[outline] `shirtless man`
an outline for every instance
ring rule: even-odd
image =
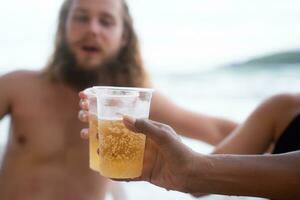
[[[17,71],[0,77],[0,120],[6,115],[11,115],[11,126],[8,141],[0,171],[0,200],[7,200],[84,200],[99,200],[104,199],[109,181],[88,168],[88,143],[81,140],[77,133],[86,125],[78,121],[77,117],[79,100],[77,94],[81,89],[95,85],[113,85],[146,87],[150,85],[143,67],[137,40],[127,6],[123,0],[66,0],[63,5],[60,14],[56,39],[56,44],[52,58],[43,71]],[[161,94],[156,93],[153,98],[153,103],[151,111],[151,118],[172,125],[177,131],[191,137],[203,140],[212,144],[220,142],[237,124],[226,120],[189,112],[176,106]],[[191,119],[195,119],[202,123],[189,123]]]

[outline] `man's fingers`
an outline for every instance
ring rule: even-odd
[[[123,116],[123,122],[126,127],[130,130],[134,132],[139,132],[139,131],[135,126],[135,121],[136,119],[129,116]]]
[[[88,139],[89,137],[89,130],[87,127],[86,129],[82,129],[80,133],[81,138],[84,139]]]
[[[86,95],[84,91],[80,91],[82,92],[79,92],[80,101],[79,104],[80,108],[84,110],[88,110],[89,106],[88,98],[87,93]]]
[[[89,108],[89,103],[88,99],[80,99],[79,104],[80,108],[84,110],[88,110]]]
[[[87,95],[83,92],[85,91],[80,91],[82,92],[78,92],[80,93],[78,94],[81,99],[87,99]]]
[[[89,120],[89,118],[88,111],[82,110],[80,110],[78,114],[78,117],[80,121],[84,122],[88,122]]]

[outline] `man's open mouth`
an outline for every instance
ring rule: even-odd
[[[98,53],[102,50],[98,47],[96,46],[94,46],[85,45],[80,48],[85,52],[90,53]]]

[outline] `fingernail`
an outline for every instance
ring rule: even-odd
[[[135,118],[130,116],[125,115],[124,114],[123,119],[128,125],[130,125],[134,127],[136,120]]]
[[[81,129],[80,134],[82,138],[86,138],[87,135],[85,131],[83,129],[82,131]]]

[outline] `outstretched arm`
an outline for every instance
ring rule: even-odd
[[[167,124],[171,126],[175,129],[178,134],[191,138],[201,140],[210,144],[215,145],[222,141],[223,139],[237,127],[237,124],[233,121],[200,113],[192,112],[180,107],[174,103],[166,97],[159,93],[155,92],[152,100],[150,118],[156,121]]]
[[[205,157],[209,167],[204,171],[202,166],[203,160],[202,156],[198,156],[195,166],[194,172],[191,175],[190,185],[188,187],[191,193],[200,192],[233,195],[254,196],[274,199],[300,199],[300,151],[277,155],[214,155]]]
[[[176,105],[171,101],[160,93],[156,92],[153,96],[151,105],[150,118],[159,122],[167,124],[175,128],[176,131],[181,135],[192,138],[196,139],[201,140],[210,144],[215,145],[222,141],[223,139],[237,127],[236,123],[229,120],[210,116],[199,113],[188,111]],[[80,99],[80,106],[79,119],[84,122],[88,122],[88,105],[87,96],[81,91],[79,95]],[[83,129],[81,133],[84,135],[88,133],[88,129]]]
[[[124,120],[124,124],[133,131],[145,133],[148,137],[145,153],[144,167],[142,175],[138,180],[145,180],[159,186],[169,189],[190,193],[200,193],[221,194],[234,195],[255,196],[276,199],[300,199],[300,151],[277,155],[213,155],[205,156],[194,152],[182,143],[181,143],[176,134],[169,126],[148,120],[137,120],[126,117]]]

